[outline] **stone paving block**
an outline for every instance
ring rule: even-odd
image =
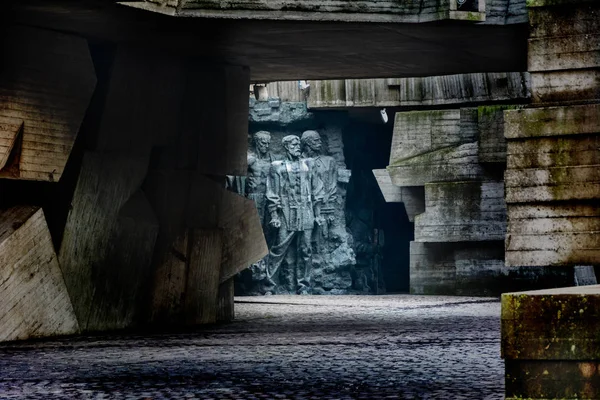
[[[213,399],[388,399],[477,399],[502,400],[504,362],[498,357],[500,304],[497,298],[392,295],[372,296],[282,296],[236,297],[236,320],[229,324],[221,324],[182,333],[136,335],[88,336],[41,342],[11,343],[0,347],[0,397],[20,399],[127,398],[179,399],[186,398]]]

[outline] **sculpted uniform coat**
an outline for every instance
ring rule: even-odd
[[[246,196],[254,201],[259,214],[259,217],[264,228],[268,222],[266,214],[266,189],[268,177],[272,161],[272,157],[270,153],[263,159],[259,158],[254,154],[250,153],[247,158],[248,162],[248,174],[246,180]]]
[[[337,165],[336,161],[332,156],[320,155],[313,159],[314,169],[321,180],[324,187],[323,196],[323,205],[324,209],[332,209],[335,207],[335,203],[337,199]]]
[[[323,185],[315,170],[312,159],[301,159],[297,161],[285,160],[272,162],[267,185],[267,201],[269,214],[277,211],[281,224],[280,229],[290,232],[313,230],[315,217],[313,208],[316,202],[322,202],[324,193]]]
[[[280,284],[290,290],[296,288],[299,292],[310,285],[310,278],[312,267],[312,260],[311,237],[315,222],[315,217],[313,208],[316,202],[322,202],[323,196],[323,186],[315,170],[311,159],[301,159],[297,161],[287,160],[272,162],[267,185],[267,196],[268,210],[272,215],[275,211],[281,223],[278,233],[278,243],[271,248],[268,276],[272,277],[278,271]]]

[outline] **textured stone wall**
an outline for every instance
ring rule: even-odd
[[[597,231],[600,223],[597,203],[600,198],[600,85],[597,77],[600,72],[600,5],[592,2],[556,2],[536,1],[530,9],[531,27],[529,66],[532,76],[532,108],[505,112],[505,136],[508,143],[507,171],[505,175],[508,207],[508,232],[506,240],[506,261],[508,266],[553,266],[568,270],[577,265],[600,265],[600,236]]]
[[[512,101],[529,98],[529,74],[525,72],[514,72],[510,73],[478,73],[422,77],[375,79],[356,79],[316,81],[311,81],[310,94],[307,99],[309,108],[314,109],[350,107],[416,107],[485,102]],[[286,85],[279,83],[272,90],[291,97],[295,92],[288,93]]]
[[[531,72],[533,105],[526,109],[505,111],[505,135],[507,143],[506,198],[508,210],[508,223],[506,241],[506,265],[512,268],[526,266],[540,275],[561,272],[572,277],[569,286],[573,286],[573,269],[600,266],[600,3],[591,1],[567,0],[528,0],[530,23],[528,68]],[[595,399],[600,398],[597,369],[600,356],[597,351],[598,285],[502,295],[502,352],[506,365],[506,399]]]

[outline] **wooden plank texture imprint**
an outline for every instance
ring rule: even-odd
[[[416,156],[398,163],[399,164],[390,164],[387,169],[394,185],[401,186],[422,186],[427,183],[432,182],[465,181],[463,180],[481,180],[486,178],[486,172],[479,162],[478,153],[478,143],[475,142],[449,147]]]
[[[447,75],[428,77],[361,79],[353,79],[351,86],[344,80],[312,80],[307,102],[308,108],[341,108],[363,106],[390,107],[420,107],[436,105],[465,104],[470,103],[503,101],[520,99],[524,100],[530,98],[530,81],[528,72],[512,72],[508,73],[482,73]],[[272,93],[281,93],[276,90]]]
[[[0,342],[5,341],[73,334],[79,332],[79,327],[55,252],[42,209],[37,207],[19,206],[0,211]]]
[[[191,234],[192,240],[189,266],[187,272],[185,294],[185,309],[186,324],[190,325],[215,323],[217,321],[219,289],[220,285],[219,280],[221,269],[222,245],[222,231],[218,229],[192,229]]]
[[[600,254],[600,209],[594,201],[587,202],[510,204],[508,208],[508,222],[506,242],[506,263],[510,266],[540,266],[544,265],[555,266],[595,265]]]
[[[573,70],[564,70],[544,72],[533,72],[530,74],[531,78],[531,85],[532,99],[534,103],[540,103],[570,101],[595,100],[600,99],[600,69]]]
[[[448,183],[429,183],[425,185],[425,212],[415,217],[415,242],[422,242],[500,241],[504,240],[506,232],[506,207],[502,182],[452,182]]]
[[[479,158],[480,162],[491,163],[502,163],[506,162],[507,145],[504,133],[505,128],[504,119],[504,111],[523,107],[512,105],[499,105],[495,106],[480,106],[476,109],[478,114],[477,119],[479,138]]]
[[[519,139],[541,137],[549,137],[575,135],[596,134],[600,133],[600,104],[552,107],[532,108],[518,110],[509,110],[505,111],[505,135],[507,139]]]
[[[19,26],[11,28],[11,40],[5,42],[2,77],[0,81],[0,177],[14,179],[58,181],[62,174],[96,84],[95,72],[85,39],[49,31]],[[13,161],[10,166],[5,164],[12,152]]]
[[[157,229],[155,217],[144,196],[138,193],[146,173],[149,158],[123,154],[87,152],[84,156],[81,170],[69,213],[59,254],[60,263],[82,330],[97,330],[118,329],[131,322],[133,304],[139,295],[136,291],[144,275],[148,272]],[[113,308],[120,310],[113,315]]]
[[[469,136],[463,137],[460,127],[460,110],[431,111],[419,111],[396,113],[394,124],[394,129],[390,159],[390,165],[396,164],[410,158],[447,147],[464,143],[474,141],[474,138]]]

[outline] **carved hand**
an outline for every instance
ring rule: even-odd
[[[275,217],[270,220],[269,225],[275,228],[280,228],[281,226],[281,221],[276,217]]]
[[[325,224],[325,220],[322,216],[318,216],[315,218],[315,222],[316,222],[318,226],[321,226]]]

